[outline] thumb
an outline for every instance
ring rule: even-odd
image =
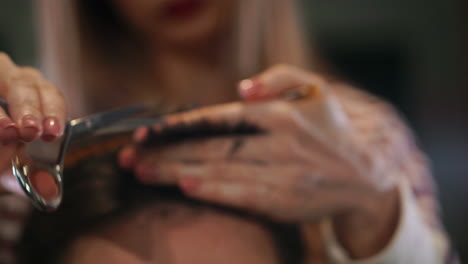
[[[9,193],[16,194],[21,196],[25,196],[25,194],[22,189],[20,185],[13,174],[12,174],[11,170],[3,172],[0,176],[0,195]]]
[[[11,158],[14,154],[16,150],[16,144],[7,144],[0,146],[0,195],[8,193],[12,193],[21,195],[25,195],[16,179],[11,170]]]
[[[247,101],[251,101],[269,99],[275,98],[280,96],[288,90],[297,88],[304,85],[312,85],[320,88],[324,86],[325,81],[319,76],[296,67],[287,65],[276,65],[256,76],[242,81],[238,84],[238,92],[243,99]]]
[[[36,192],[40,195],[45,199],[49,201],[54,199],[58,196],[59,192],[59,188],[55,182],[54,178],[53,177],[49,172],[42,170],[38,170],[31,173],[30,178],[31,183]]]

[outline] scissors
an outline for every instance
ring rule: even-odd
[[[29,158],[27,163],[23,155],[17,153],[12,160],[12,169],[22,188],[27,195],[38,209],[44,211],[52,211],[57,209],[61,202],[63,193],[63,165],[69,144],[71,140],[78,138],[97,132],[97,133],[109,130],[119,130],[137,127],[164,121],[159,118],[142,119],[142,118],[132,120],[127,118],[124,122],[115,123],[132,115],[149,110],[149,107],[144,105],[137,105],[126,108],[97,114],[68,121],[66,125],[63,138],[58,151],[58,157],[52,162],[37,158],[33,159]],[[55,183],[58,188],[58,192],[54,199],[49,200],[42,197],[34,188],[30,176],[36,171],[44,171],[51,174]],[[296,89],[286,91],[281,97],[282,99],[295,100],[303,98],[308,96],[314,87],[308,86],[303,86]],[[194,106],[179,107],[179,111],[167,111],[170,112],[178,112],[198,108]]]
[[[125,108],[96,114],[89,116],[71,120],[66,123],[63,139],[60,144],[58,155],[55,160],[51,162],[38,158],[32,158],[19,152],[12,158],[12,170],[24,191],[38,209],[44,211],[53,211],[57,209],[61,202],[63,193],[63,178],[64,160],[71,140],[85,136],[94,133],[99,129],[108,127],[116,122],[138,113],[146,111],[148,107],[144,105],[136,105]],[[43,171],[50,173],[58,189],[57,195],[52,199],[46,199],[35,190],[30,177],[33,173]]]

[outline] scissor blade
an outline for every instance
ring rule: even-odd
[[[163,116],[162,115],[158,117],[144,118],[133,118],[125,119],[121,121],[119,121],[107,127],[98,130],[96,134],[97,135],[102,135],[118,133],[130,132],[140,127],[145,127],[157,124],[163,124],[165,121]]]
[[[144,112],[149,108],[144,105],[135,105],[126,108],[114,110],[109,111],[92,115],[87,117],[76,119],[69,121],[71,136],[73,138],[82,136],[95,131],[101,128],[106,127],[120,120],[135,114]]]

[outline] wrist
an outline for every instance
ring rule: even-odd
[[[353,210],[337,215],[333,219],[333,227],[336,237],[342,246],[347,250],[349,255],[354,258],[364,258],[372,256],[378,253],[388,244],[394,233],[398,223],[400,207],[399,196],[399,192],[396,187],[392,189],[369,197],[364,198],[359,207]]]

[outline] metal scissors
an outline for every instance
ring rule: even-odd
[[[114,125],[114,123],[132,115],[149,110],[149,106],[141,105],[135,105],[127,108],[105,112],[89,116],[68,121],[65,128],[64,136],[58,151],[58,155],[52,162],[44,160],[40,158],[26,158],[27,155],[16,154],[12,161],[12,169],[22,188],[27,195],[38,209],[45,211],[52,211],[58,208],[61,202],[63,193],[63,165],[69,144],[71,140],[85,136],[95,132],[105,132],[108,130],[125,130],[159,122],[163,122],[161,118],[137,119],[127,119]],[[35,190],[30,178],[35,171],[45,171],[51,174],[58,189],[58,192],[54,199],[50,200],[44,198]],[[279,98],[290,100],[296,100],[307,97],[314,88],[306,85],[283,93]],[[194,106],[178,107],[178,110],[164,111],[171,113],[189,110],[199,108]]]
[[[71,120],[66,123],[63,139],[60,144],[58,155],[55,160],[51,162],[36,158],[26,157],[25,153],[17,153],[12,160],[12,170],[24,191],[38,209],[44,211],[52,211],[57,209],[61,202],[63,193],[63,165],[69,144],[71,140],[91,134],[99,129],[108,127],[116,122],[138,113],[146,111],[148,107],[144,105],[136,105],[130,107],[96,114],[89,116]],[[49,200],[44,198],[35,190],[30,177],[33,173],[40,171],[44,171],[50,173],[58,189],[58,192],[54,199]]]

